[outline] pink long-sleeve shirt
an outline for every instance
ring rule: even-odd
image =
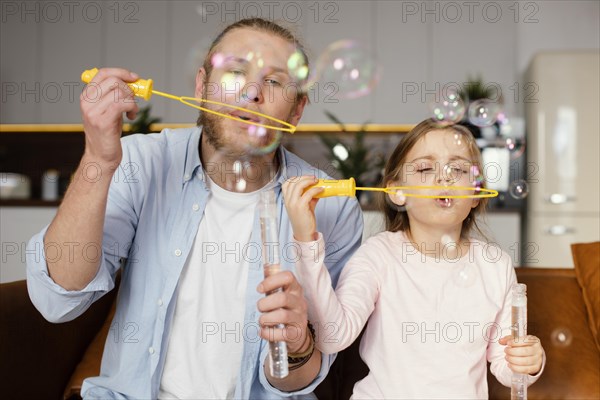
[[[368,376],[355,384],[353,398],[434,399],[488,398],[486,361],[491,362],[491,371],[503,385],[510,386],[512,373],[505,359],[504,346],[498,343],[498,338],[510,334],[511,316],[511,286],[517,280],[510,257],[495,246],[473,239],[470,250],[459,259],[451,260],[431,255],[418,252],[402,232],[383,232],[366,241],[345,266],[334,293],[329,275],[323,263],[325,244],[320,233],[317,242],[299,243],[300,254],[296,272],[309,304],[309,319],[317,329],[317,347],[325,354],[338,352],[349,346],[358,336],[368,320],[368,324],[360,344],[360,355],[370,369]],[[539,378],[540,373],[529,377],[529,385]],[[449,246],[441,254],[450,254]]]

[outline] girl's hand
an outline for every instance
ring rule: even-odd
[[[518,373],[534,375],[539,372],[542,366],[543,356],[543,349],[541,345],[540,339],[531,335],[529,335],[522,339],[515,341],[512,336],[506,336],[500,339],[499,344],[506,345],[505,352],[509,368],[514,372]]]
[[[319,199],[313,197],[325,189],[321,187],[316,187],[305,190],[310,186],[315,184],[318,179],[313,176],[302,176],[288,179],[283,185],[282,188],[286,209],[291,222],[295,240],[302,242],[309,242],[317,239],[316,222],[314,211],[317,203]]]

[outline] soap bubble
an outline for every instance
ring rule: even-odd
[[[276,150],[280,143],[283,136],[281,131],[277,130],[269,130],[263,127],[251,125],[248,125],[247,131],[248,135],[248,140],[246,146],[246,150],[249,154],[256,155],[262,155],[270,153]]]
[[[452,260],[461,257],[461,250],[458,243],[451,238],[449,234],[444,234],[441,238],[441,242],[443,249],[443,254],[444,258]]]
[[[568,347],[572,343],[573,337],[572,333],[568,328],[564,327],[560,327],[553,330],[550,335],[552,344],[558,347]]]
[[[451,152],[456,151],[460,151],[463,147],[468,145],[469,142],[462,132],[451,130],[453,131],[447,131],[443,138],[444,144],[447,149]]]
[[[209,188],[213,185],[217,185],[229,191],[241,193],[245,192],[248,184],[249,177],[254,176],[247,170],[252,167],[247,158],[242,156],[238,157],[234,156],[226,150],[220,150],[211,155],[210,159],[203,163],[205,174],[211,178],[212,182],[209,183]]]
[[[480,99],[474,101],[470,103],[468,110],[468,118],[471,124],[480,127],[491,126],[496,122],[498,115],[500,111],[500,107],[497,103],[487,99]]]
[[[333,43],[320,55],[304,88],[305,92],[313,89],[326,90],[329,85],[335,85],[335,91],[333,95],[338,98],[354,99],[369,94],[379,81],[381,76],[381,68],[373,56],[360,43],[350,40],[341,40]]]
[[[441,127],[455,124],[461,121],[465,113],[465,106],[464,102],[456,92],[452,91],[436,95],[434,101],[429,103],[429,107],[432,115],[432,119],[437,125]]]
[[[453,276],[453,280],[456,285],[462,288],[466,288],[472,286],[476,282],[478,274],[475,266],[471,263],[466,263],[461,265],[454,271]]]
[[[485,178],[478,165],[472,165],[470,169],[470,173],[471,185],[477,190],[481,190],[484,186]]]
[[[512,197],[516,199],[522,199],[526,198],[529,193],[529,186],[525,180],[518,180],[511,183],[509,188],[509,192]]]
[[[388,192],[381,194],[384,196],[384,200],[387,206],[394,210],[398,212],[403,212],[407,211],[407,207],[406,200],[407,200],[406,191],[404,190],[389,188]]]
[[[463,176],[463,167],[459,161],[455,161],[448,164],[445,164],[442,169],[442,180],[444,185],[452,185],[459,181]]]
[[[302,83],[308,78],[309,72],[308,64],[306,58],[302,52],[297,50],[288,58],[287,64],[288,72],[294,82]]]
[[[232,182],[227,181],[227,186],[228,190],[236,192],[244,192],[247,186],[247,182],[244,173],[244,167],[246,167],[245,163],[239,160],[235,160],[233,164],[233,170],[235,178]]]
[[[399,206],[405,206],[406,202],[406,197],[403,192],[402,190],[392,190],[390,194],[388,192],[389,198],[392,202],[393,203]]]
[[[504,139],[505,148],[510,151],[509,152],[512,159],[518,158],[524,153],[525,149],[525,141],[521,139],[517,139],[512,137],[508,137]]]

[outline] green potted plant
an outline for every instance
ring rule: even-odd
[[[383,155],[379,153],[375,154],[371,150],[365,143],[365,138],[366,132],[365,128],[368,123],[366,123],[355,133],[352,141],[343,140],[338,134],[333,135],[329,134],[319,134],[320,141],[328,148],[328,156],[333,166],[343,179],[347,179],[351,177],[355,179],[357,186],[368,186],[377,184],[381,175],[381,170],[384,165],[384,159]],[[336,116],[326,110],[325,113],[330,120],[339,126],[341,135],[349,136],[346,126]],[[364,192],[358,191],[357,198]]]
[[[128,132],[124,132],[124,135],[138,133],[142,133],[146,134],[152,132],[151,125],[160,122],[161,118],[157,117],[153,117],[150,115],[151,111],[151,106],[150,104],[140,109],[135,120],[131,123],[130,128]]]
[[[503,101],[502,98],[501,93],[496,85],[485,84],[483,79],[481,76],[473,77],[469,75],[465,84],[458,92],[465,105],[467,111],[459,124],[465,126],[470,130],[474,137],[478,138],[482,138],[482,128],[472,124],[468,117],[468,111],[470,104],[478,100],[487,99],[501,105]],[[495,123],[493,129],[497,136],[498,130],[497,123]]]

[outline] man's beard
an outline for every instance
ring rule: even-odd
[[[223,128],[220,123],[222,121],[221,117],[205,112],[201,111],[197,120],[197,126],[202,127],[202,134],[206,139],[208,144],[214,148],[215,150],[220,151],[225,148],[225,144],[221,138]]]
[[[223,153],[223,154],[228,153],[233,156],[231,153],[234,149],[228,149],[225,140],[223,140],[224,134],[223,117],[206,112],[201,111],[197,120],[197,126],[202,127],[202,135],[206,138],[206,142],[217,151]],[[295,106],[294,106],[285,120],[288,124],[291,120],[295,110]],[[276,132],[270,132],[269,135],[276,135]],[[246,156],[253,153],[247,149],[248,152]]]

